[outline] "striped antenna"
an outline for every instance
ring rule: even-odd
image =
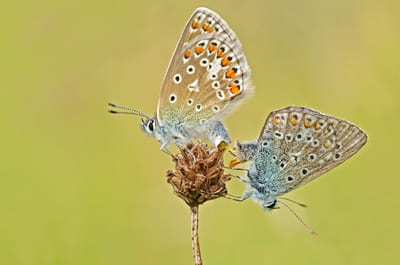
[[[292,208],[291,208],[285,203],[279,200],[278,201],[278,202],[285,206],[303,225],[313,236],[317,237],[318,235],[315,231],[310,228],[307,224],[305,224],[303,220],[296,214]]]
[[[138,110],[123,106],[120,106],[112,103],[108,103],[109,106],[114,108],[119,109],[127,110],[127,112],[118,111],[112,110],[108,110],[109,113],[116,114],[132,114],[136,115],[141,116],[147,119],[151,119],[151,118],[142,112]]]

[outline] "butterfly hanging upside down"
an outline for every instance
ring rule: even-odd
[[[235,34],[224,20],[217,13],[205,8],[197,8],[187,23],[179,40],[164,78],[161,88],[155,117],[150,117],[139,111],[109,103],[111,107],[124,109],[132,113],[143,117],[141,126],[144,132],[156,138],[161,144],[161,149],[168,153],[167,149],[172,143],[181,147],[198,138],[205,138],[217,146],[229,144],[231,140],[227,131],[221,121],[222,117],[238,107],[253,91],[250,80],[250,70],[240,43]],[[122,113],[111,110],[110,113]]]
[[[247,171],[247,178],[238,177],[249,185],[242,197],[231,198],[242,201],[250,197],[260,204],[264,210],[269,210],[275,208],[278,196],[282,195],[307,183],[339,165],[359,151],[367,141],[367,134],[358,127],[350,122],[327,115],[318,112],[304,107],[289,107],[269,113],[257,142],[242,144],[236,142],[233,152],[241,162],[251,161],[251,165]],[[231,166],[235,165],[238,161],[232,161]]]

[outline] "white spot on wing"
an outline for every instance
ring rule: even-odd
[[[212,108],[215,113],[219,112],[220,111],[220,107],[218,105],[214,105]]]
[[[177,97],[173,92],[171,95],[170,93],[169,101],[170,99],[170,103],[172,103],[172,104],[176,102],[177,98]]]
[[[199,80],[195,80],[195,81],[188,85],[188,90],[191,91],[199,92],[198,81]]]
[[[223,91],[222,90],[218,90],[217,89],[216,94],[218,98],[218,99],[223,100],[225,97],[225,95]]]
[[[187,73],[189,74],[193,74],[195,71],[195,67],[193,65],[189,65],[186,70]]]
[[[209,61],[207,58],[203,58],[200,62],[200,64],[202,67],[206,67],[208,65]]]
[[[197,104],[195,108],[198,113],[202,108],[202,105],[201,104]]]
[[[220,87],[220,82],[219,81],[215,81],[212,83],[212,87],[215,89],[221,88]]]
[[[217,75],[219,75],[217,74],[221,71],[222,67],[220,63],[221,59],[221,58],[219,59],[209,63],[208,68],[207,70],[209,71],[209,75],[208,78],[210,79],[214,79],[210,77],[214,74]]]
[[[176,74],[175,76],[174,74],[173,80],[175,84],[177,84],[181,83],[182,79],[181,75],[180,74]]]

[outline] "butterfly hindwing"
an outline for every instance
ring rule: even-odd
[[[268,189],[277,193],[282,194],[301,186],[307,183],[342,163],[356,153],[367,142],[367,134],[350,122],[327,115],[318,112],[307,108],[295,107],[289,107],[271,113],[268,117],[258,140],[258,150],[255,161],[255,166],[258,173],[258,177],[265,181]]]

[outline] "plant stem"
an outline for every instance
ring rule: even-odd
[[[201,257],[199,240],[198,233],[198,205],[197,205],[191,208],[191,213],[192,233],[192,246],[194,262],[195,265],[202,265],[202,261]]]

